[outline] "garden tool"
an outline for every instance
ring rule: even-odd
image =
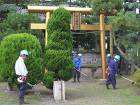
[[[121,72],[119,77],[123,77],[122,78],[127,80],[133,83],[132,84],[136,83],[135,82],[123,76],[122,76]]]
[[[86,76],[93,80],[94,79],[84,73],[80,71],[77,69],[76,68],[77,71]]]
[[[36,84],[33,85],[27,82],[27,85],[31,87],[33,87],[42,82],[41,81],[40,79]]]
[[[122,78],[127,80],[133,83],[132,84],[136,83],[135,82],[123,76],[121,76]]]

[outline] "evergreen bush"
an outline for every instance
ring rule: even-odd
[[[91,70],[92,76],[97,69],[98,69],[97,65],[94,65],[92,64],[87,67],[92,69]]]
[[[43,83],[44,83],[46,87],[52,89],[54,79],[55,80],[62,80],[66,81],[72,78],[73,74],[73,70],[74,64],[73,65],[72,46],[72,35],[70,27],[70,22],[71,16],[69,12],[65,9],[60,7],[61,8],[56,9],[53,13],[48,21],[47,25],[48,39],[48,43],[45,49],[44,60],[45,58],[45,66],[48,70],[48,71],[45,75],[43,79]],[[45,78],[49,78],[51,82],[47,82],[45,81],[49,81]],[[52,77],[54,78],[51,78]]]
[[[25,62],[26,67],[28,71],[28,82],[32,84],[34,84],[43,77],[44,73],[43,67],[42,62],[43,64],[42,55],[42,51],[40,43],[38,39],[34,36],[30,34],[26,33],[23,33],[19,34],[14,34],[4,37],[4,38],[1,43],[0,48],[0,75],[3,81],[10,82],[12,85],[13,86],[18,88],[17,75],[16,77],[15,70],[15,63],[18,58],[20,54],[20,51],[24,49],[28,51],[29,53],[29,58],[26,59]]]
[[[138,85],[140,89],[140,69],[138,70],[134,73],[134,78],[135,84],[137,87]]]

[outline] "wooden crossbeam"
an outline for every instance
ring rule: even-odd
[[[100,30],[100,25],[87,25],[81,24],[81,30]],[[31,29],[44,29],[45,31],[46,27],[46,24],[44,23],[31,23]],[[111,26],[109,25],[105,25],[105,30],[110,30]],[[72,31],[72,24],[70,24],[71,29]]]
[[[29,13],[43,13],[50,12],[52,14],[54,10],[55,10],[60,7],[56,6],[27,6]],[[73,11],[81,11],[81,14],[84,15],[93,15],[93,13],[91,13],[91,9],[93,8],[88,8],[74,7],[63,7],[66,9],[71,13],[69,14],[73,14]],[[113,16],[119,11],[115,10],[113,11],[108,11],[109,15],[108,13],[108,16]],[[107,12],[105,11],[100,11],[100,14],[104,14]]]

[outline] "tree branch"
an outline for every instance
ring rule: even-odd
[[[125,54],[118,45],[116,41],[115,34],[114,28],[113,30],[112,28],[113,32],[113,35],[114,43],[121,55],[133,66],[136,70],[140,69],[137,65],[135,65],[133,61],[129,59],[124,56]]]

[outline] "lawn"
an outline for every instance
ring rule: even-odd
[[[116,87],[120,89],[114,91],[112,85],[108,86],[111,88],[108,90],[107,90],[105,85],[99,85],[99,79],[92,80],[87,77],[82,77],[81,79],[81,83],[75,82],[77,83],[72,83],[73,79],[69,80],[70,81],[65,82],[66,92],[66,101],[68,102],[55,102],[55,100],[53,98],[53,91],[48,89],[42,84],[37,85],[34,89],[30,90],[27,90],[27,92],[25,96],[25,100],[31,103],[30,105],[140,105],[140,101],[139,88],[130,82],[122,78],[118,77],[117,78],[117,85]],[[19,91],[15,89],[14,90],[13,92],[9,92],[5,91],[6,89],[7,83],[5,82],[0,82],[0,105],[18,105],[18,97]],[[133,80],[133,77],[127,76],[126,77]]]

